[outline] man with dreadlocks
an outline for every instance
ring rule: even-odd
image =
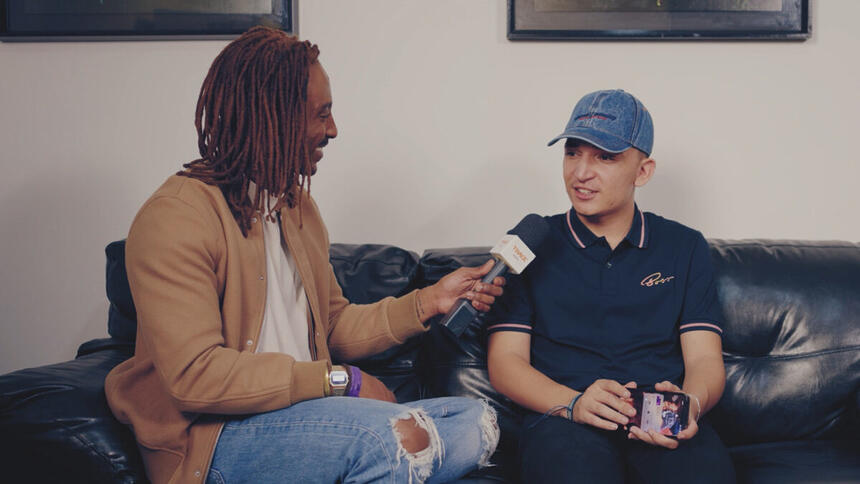
[[[491,266],[458,269],[430,287],[368,305],[351,305],[343,296],[328,260],[329,239],[310,191],[310,179],[329,139],[337,136],[328,78],[318,59],[318,47],[274,29],[256,27],[229,44],[214,61],[201,89],[196,115],[200,157],[164,183],[143,205],[131,226],[126,245],[127,272],[137,311],[138,326],[135,355],[109,373],[104,390],[113,413],[134,431],[150,480],[155,483],[242,482],[437,482],[455,479],[487,461],[499,439],[494,412],[485,403],[464,398],[444,398],[399,404],[380,381],[349,365],[331,365],[370,356],[425,330],[428,319],[447,310],[462,296],[483,312],[501,293],[501,278],[488,285],[479,282]]]

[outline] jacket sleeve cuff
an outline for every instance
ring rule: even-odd
[[[402,343],[410,337],[427,330],[423,323],[418,319],[417,302],[417,289],[399,298],[394,299],[391,303],[388,310],[388,315],[391,331],[398,343]]]
[[[301,362],[294,362],[292,370],[292,375],[291,390],[290,394],[291,404],[306,400],[325,397],[325,378],[326,374],[330,369],[330,362],[327,360],[317,360],[319,361]]]

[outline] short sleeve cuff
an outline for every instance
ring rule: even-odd
[[[723,330],[719,324],[715,321],[703,321],[699,320],[694,322],[687,322],[679,324],[679,333],[682,334],[686,332],[703,330],[713,332],[721,336],[723,335]]]
[[[490,334],[497,332],[506,331],[520,332],[530,334],[532,333],[532,327],[530,323],[524,322],[503,322],[501,323],[495,323],[487,327],[487,333]]]

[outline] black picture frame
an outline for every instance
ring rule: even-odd
[[[803,41],[812,35],[808,0],[546,0],[508,0],[508,18],[507,39],[512,40],[796,40]]]
[[[216,2],[201,0],[0,0],[0,41],[174,40],[233,39],[254,25],[268,25],[297,35],[297,0],[223,0]]]

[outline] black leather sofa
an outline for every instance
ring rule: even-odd
[[[708,417],[729,447],[740,482],[860,482],[860,319],[860,245],[840,242],[768,241],[710,241],[725,315],[724,355],[728,382],[721,402]],[[76,360],[0,375],[0,482],[146,483],[146,478],[130,431],[111,416],[101,387],[107,371],[133,353],[135,313],[124,269],[123,241],[107,246],[108,338],[81,344]],[[485,339],[479,320],[457,340],[438,327],[378,356],[359,363],[365,370],[380,377],[402,401],[450,394],[487,398],[499,411],[502,438],[492,467],[470,476],[469,482],[516,482],[515,456],[521,410],[493,390],[487,378]],[[330,259],[347,296],[354,302],[370,302],[388,295],[398,295],[433,282],[460,265],[476,265],[486,260],[488,248],[429,249],[422,256],[391,246],[334,244]]]

